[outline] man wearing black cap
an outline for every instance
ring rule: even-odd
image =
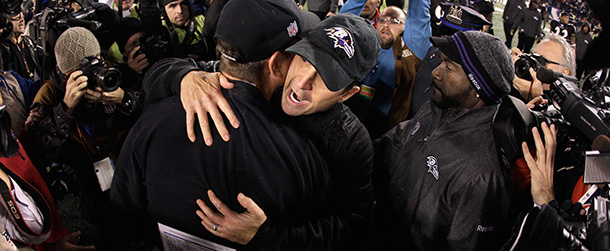
[[[575,38],[576,28],[571,24],[570,23],[570,15],[566,12],[562,12],[560,16],[560,21],[555,20],[551,21],[551,32],[555,33],[564,38],[569,42],[572,44],[575,44]]]
[[[204,142],[189,143],[182,125],[186,117],[179,110],[179,97],[175,96],[152,105],[147,113],[141,118],[143,129],[130,133],[135,144],[141,144],[139,140],[145,140],[147,145],[153,146],[155,141],[149,142],[151,134],[157,134],[156,128],[168,130],[159,133],[162,137],[157,145],[163,143],[165,147],[151,147],[145,154],[133,149],[131,154],[123,153],[128,164],[118,168],[113,190],[114,201],[119,205],[131,202],[121,194],[134,185],[136,190],[130,189],[130,193],[149,193],[149,209],[156,220],[168,225],[225,245],[236,246],[236,244],[214,236],[210,232],[220,236],[231,231],[230,224],[218,220],[204,223],[204,228],[193,212],[194,201],[201,196],[201,192],[210,189],[217,193],[217,199],[226,203],[226,209],[248,213],[254,210],[252,201],[256,202],[263,213],[257,213],[258,218],[252,234],[243,239],[228,239],[258,249],[286,249],[296,245],[308,249],[335,249],[346,242],[347,235],[362,231],[362,226],[347,230],[355,221],[365,225],[367,216],[361,216],[357,213],[329,212],[330,202],[343,201],[340,195],[330,195],[331,187],[341,186],[342,182],[365,182],[357,199],[368,201],[361,208],[370,214],[372,203],[370,199],[370,176],[359,181],[347,180],[328,180],[330,172],[308,140],[288,126],[280,114],[270,108],[267,101],[285,75],[289,62],[295,60],[278,50],[282,50],[298,35],[302,28],[295,6],[288,1],[245,1],[233,0],[226,5],[221,15],[216,35],[218,40],[222,72],[232,78],[252,79],[246,83],[233,80],[235,89],[223,91],[241,123],[241,128],[231,132],[232,138],[229,142],[220,142],[202,149]],[[145,155],[158,160],[145,162],[147,173],[146,188],[123,181],[126,177],[121,170],[131,170],[133,154],[137,156]],[[359,48],[357,40],[352,41],[349,33],[339,32],[333,45],[336,50],[361,56],[375,53],[362,54],[353,48]],[[168,154],[175,161],[190,160],[178,168],[168,170],[165,164]],[[166,197],[170,197],[175,207],[165,208],[156,203],[168,201]],[[176,191],[165,191],[167,182],[181,185],[170,189]],[[297,96],[298,102],[307,103],[308,96]],[[149,126],[145,124],[154,120],[162,123]],[[143,209],[143,201],[137,201],[137,209]],[[363,170],[365,175],[370,175],[370,165]],[[341,115],[345,110],[340,109],[332,111]],[[244,9],[249,11],[250,15],[241,15]],[[242,39],[244,34],[249,34],[250,40]],[[169,176],[161,174],[168,171],[175,173]],[[169,154],[166,148],[168,143],[172,144]],[[205,206],[218,205],[216,201],[209,203]],[[253,93],[255,85],[261,93]],[[351,88],[343,87],[350,93],[354,93]],[[347,201],[336,208],[346,207]],[[340,214],[335,217],[326,216],[334,213]],[[297,16],[287,20],[285,16]],[[153,177],[165,177],[163,181]],[[240,192],[247,194],[250,198],[243,196]],[[132,210],[130,206],[120,208]],[[267,27],[263,31],[257,27]],[[272,9],[274,14],[265,10]],[[168,181],[166,177],[175,177]],[[333,132],[340,136],[344,134]]]
[[[504,9],[503,15],[504,25],[504,31],[506,39],[505,45],[509,48],[513,47],[512,46],[513,34],[511,34],[511,30],[513,29],[514,23],[517,18],[521,12],[527,8],[523,0],[508,0]]]
[[[487,26],[491,24],[485,17],[470,7],[456,4],[444,3],[440,3],[443,10],[443,17],[440,18],[441,23],[438,27],[438,31],[441,36],[449,36],[459,31],[476,30],[482,31]],[[428,102],[432,96],[433,92],[432,84],[433,82],[431,72],[441,64],[440,51],[435,46],[431,46],[419,67],[418,67],[414,85],[411,104],[408,119],[413,117],[418,111],[424,103]]]
[[[512,36],[516,30],[519,30],[519,37],[517,49],[518,47],[522,52],[529,53],[535,41],[538,40],[542,32],[541,21],[542,23],[542,15],[538,9],[538,3],[536,0],[532,0],[529,5],[529,8],[521,11],[511,31]]]
[[[376,174],[374,182],[380,190],[376,208],[375,229],[393,248],[425,250],[496,250],[503,242],[496,239],[508,211],[510,192],[510,178],[500,161],[493,135],[492,121],[501,98],[507,94],[514,74],[512,60],[505,45],[498,39],[486,33],[475,31],[464,31],[445,38],[433,37],[432,42],[441,51],[442,63],[432,73],[434,81],[434,97],[412,119],[401,123],[375,142],[375,168]]]
[[[296,117],[291,118],[299,128],[306,130],[332,171],[330,178],[334,186],[329,194],[331,202],[325,210],[330,209],[325,216],[312,219],[306,226],[313,224],[320,226],[322,244],[316,247],[326,250],[352,250],[362,248],[361,244],[368,224],[364,220],[371,216],[372,204],[370,178],[372,159],[372,145],[364,127],[342,102],[359,90],[355,83],[360,81],[375,62],[379,48],[377,34],[368,22],[354,15],[348,14],[340,14],[329,18],[317,26],[301,41],[290,47],[286,51],[295,54],[288,69],[281,94],[281,107],[286,114]],[[226,226],[224,232],[212,232],[221,237],[230,239],[234,236],[241,236],[242,231],[237,230],[245,221],[235,224],[234,218],[240,219],[235,212],[227,211],[224,206],[216,207],[226,216],[222,217],[200,202],[203,212],[198,213],[206,227],[210,230],[213,222]],[[255,241],[260,232],[265,236],[271,234],[265,222],[254,238]],[[335,237],[328,239],[330,232]],[[335,222],[345,222],[338,226]]]

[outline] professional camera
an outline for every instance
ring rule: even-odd
[[[106,92],[111,92],[117,89],[121,83],[121,73],[117,69],[108,67],[103,60],[93,56],[89,56],[82,60],[80,64],[80,70],[82,70],[84,75],[88,77],[88,83],[87,88],[93,89],[98,86],[102,88]]]
[[[139,54],[144,53],[146,57],[151,65],[160,60],[164,58],[173,57],[176,53],[174,49],[170,43],[162,40],[160,36],[155,34],[147,35],[149,34],[144,34],[139,38],[140,44],[140,49],[135,53],[134,57]]]
[[[540,55],[535,53],[524,53],[520,55],[518,60],[514,63],[515,73],[517,77],[531,81],[533,79],[529,71],[529,67],[536,71],[541,67],[543,67],[548,63],[546,59]]]
[[[61,200],[68,194],[77,193],[81,190],[79,180],[76,175],[73,169],[65,170],[63,165],[59,165],[55,163],[48,169],[50,170],[47,174],[49,188],[53,196],[57,200]]]
[[[608,111],[595,106],[595,102],[584,95],[578,87],[574,78],[567,76],[540,66],[537,71],[537,76],[540,81],[552,84],[548,93],[550,104],[556,104],[560,107],[556,110],[554,105],[544,108],[529,110],[521,100],[511,96],[506,97],[502,102],[494,119],[494,128],[496,140],[506,158],[510,161],[515,160],[522,156],[520,143],[526,141],[533,145],[533,139],[530,132],[533,127],[539,127],[542,122],[555,124],[558,129],[557,150],[559,154],[556,163],[561,166],[573,165],[575,161],[581,161],[585,150],[598,135],[608,135],[610,122]]]

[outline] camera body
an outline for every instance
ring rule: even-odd
[[[81,186],[78,178],[75,173],[74,169],[64,169],[63,165],[54,164],[50,168],[48,173],[46,173],[46,177],[47,183],[52,194],[54,199],[61,200],[68,194],[75,194],[81,191]]]
[[[515,73],[517,77],[531,81],[533,78],[529,71],[529,67],[536,71],[542,66],[546,65],[541,62],[543,56],[533,53],[524,53],[520,55],[518,60],[514,62]]]
[[[88,76],[88,83],[87,88],[92,89],[99,86],[106,92],[111,92],[115,90],[120,86],[121,82],[121,72],[114,68],[109,68],[106,64],[103,59],[98,58],[94,56],[90,56],[82,60],[79,69],[83,71],[83,75]]]
[[[150,35],[144,34],[139,38],[140,44],[140,48],[134,55],[134,57],[140,54],[145,54],[147,58],[151,65],[160,60],[169,57],[173,57],[176,53],[175,49],[173,48],[171,43],[162,40],[160,36],[155,34]]]

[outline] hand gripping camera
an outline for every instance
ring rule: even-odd
[[[515,72],[516,76],[523,79],[531,81],[533,78],[529,72],[529,68],[531,68],[535,71],[538,71],[539,68],[544,67],[548,63],[556,63],[546,59],[540,55],[535,53],[525,53],[520,55],[518,60],[514,63]]]
[[[109,68],[106,64],[103,59],[98,58],[94,56],[90,56],[82,60],[80,64],[80,70],[82,70],[84,75],[88,77],[88,83],[87,88],[92,89],[98,86],[102,88],[106,92],[111,92],[115,90],[120,86],[121,82],[121,75],[120,71],[114,68]]]

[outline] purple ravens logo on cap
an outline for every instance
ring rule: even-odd
[[[352,58],[354,54],[354,49],[352,36],[350,32],[344,28],[342,27],[331,27],[333,28],[328,28],[324,30],[328,32],[326,33],[328,37],[333,39],[334,41],[334,48],[340,48],[344,50],[349,58]]]

